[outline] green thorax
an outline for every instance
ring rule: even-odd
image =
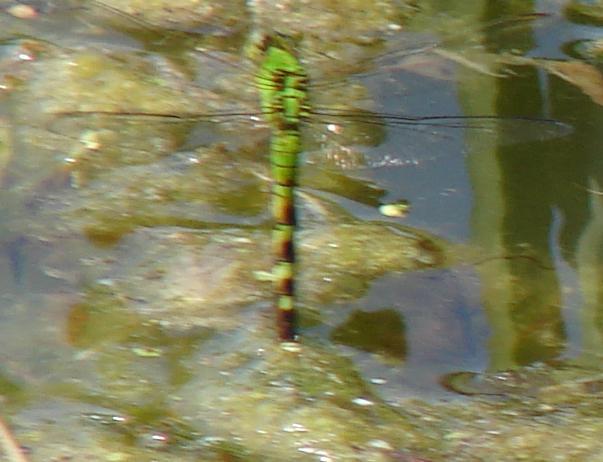
[[[297,130],[301,118],[307,114],[307,91],[308,77],[294,51],[293,39],[275,34],[265,40],[263,46],[263,60],[256,77],[256,81],[260,94],[260,100],[263,114],[274,130]]]

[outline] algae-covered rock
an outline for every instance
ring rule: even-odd
[[[255,273],[271,270],[270,230],[208,228],[208,230],[191,231],[175,228],[142,229],[123,239],[117,250],[118,259],[107,267],[103,278],[110,282],[111,290],[134,311],[142,313],[159,322],[178,326],[197,325],[208,327],[232,327],[241,322],[237,316],[250,302],[270,299],[271,284],[258,282]],[[354,224],[326,225],[306,230],[299,236],[299,299],[302,306],[313,306],[331,302],[358,298],[366,292],[372,280],[387,272],[441,266],[445,261],[445,252],[436,241],[402,228],[388,227],[382,224],[358,222]]]
[[[565,5],[565,12],[568,18],[577,22],[595,25],[599,25],[603,24],[603,3],[597,0],[593,1],[574,0]]]
[[[83,1],[79,7],[85,16],[98,19],[104,19],[105,24],[119,25],[131,27],[145,25],[159,29],[164,28],[168,30],[192,31],[196,29],[206,32],[216,29],[222,33],[244,22],[247,11],[245,2],[241,0],[232,0],[217,2],[209,0],[150,0],[99,0]],[[131,14],[131,18],[126,16]]]
[[[233,431],[241,439],[254,442],[248,448],[270,460],[303,460],[312,455],[335,458],[352,457],[354,453],[361,454],[362,460],[380,460],[382,449],[374,447],[374,440],[382,441],[388,448],[411,447],[421,442],[410,423],[383,403],[357,374],[350,362],[340,357],[327,347],[305,343],[298,354],[271,347],[256,349],[252,335],[245,340],[236,341],[238,354],[247,354],[247,359],[237,361],[235,368],[230,358],[234,353],[219,354],[215,349],[222,340],[218,338],[200,352],[207,360],[207,367],[198,378],[183,388],[174,407],[178,409],[188,409],[197,419],[206,420],[216,436]],[[223,387],[225,381],[229,383],[230,391],[224,394]],[[238,422],[236,430],[231,425],[233,419]],[[197,383],[206,384],[202,393]]]

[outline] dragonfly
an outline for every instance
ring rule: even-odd
[[[310,78],[307,64],[300,56],[298,44],[301,39],[274,32],[264,34],[255,51],[260,55],[248,66],[237,63],[233,64],[211,53],[205,55],[223,67],[224,64],[243,71],[253,80],[259,108],[255,110],[212,111],[204,113],[187,112],[155,112],[143,110],[110,110],[82,109],[58,112],[52,130],[59,130],[65,122],[82,121],[84,125],[94,118],[112,118],[123,121],[142,120],[144,124],[153,121],[164,123],[188,123],[208,122],[218,125],[229,119],[248,119],[255,124],[263,120],[270,130],[269,152],[272,181],[272,201],[274,266],[270,274],[274,285],[278,337],[284,346],[294,349],[299,339],[299,331],[295,292],[297,215],[296,190],[299,185],[298,166],[304,147],[303,127],[312,124],[331,127],[335,131],[339,126],[356,125],[365,126],[377,131],[392,128],[429,137],[446,137],[455,132],[468,131],[500,140],[500,133],[510,133],[512,137],[502,141],[515,142],[541,140],[564,135],[571,130],[568,126],[556,120],[524,116],[504,117],[493,115],[429,115],[415,116],[398,113],[371,112],[367,110],[355,110],[313,104],[313,94],[340,88],[348,83],[347,79],[325,80]],[[421,46],[386,52],[370,59],[371,65],[381,60],[395,60],[425,52],[433,52],[444,48],[446,43],[426,41]],[[92,5],[131,21],[133,26],[154,32],[154,26],[94,0]],[[358,74],[363,77],[370,76],[374,71],[362,69]],[[505,25],[498,21],[486,27]],[[394,205],[381,210],[399,210]],[[329,55],[319,57],[327,61],[332,61]],[[94,138],[82,141],[94,145]]]

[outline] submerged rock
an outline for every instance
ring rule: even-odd
[[[255,273],[271,269],[270,230],[214,229],[194,231],[175,228],[140,229],[124,238],[115,252],[117,258],[106,269],[100,280],[110,283],[111,291],[135,311],[163,324],[220,328],[235,326],[241,322],[237,317],[249,303],[271,298],[271,284],[258,282]],[[366,292],[372,280],[388,272],[409,270],[440,266],[445,263],[445,252],[440,243],[421,233],[415,234],[406,228],[378,223],[358,222],[320,226],[303,231],[299,237],[299,271],[298,294],[301,306],[314,306],[332,302],[358,298]]]

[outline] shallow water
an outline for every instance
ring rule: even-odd
[[[347,31],[342,11],[359,12],[354,1],[307,4],[252,2],[242,15],[231,14],[239,5],[197,9],[198,23],[181,22],[176,12],[170,21],[148,1],[146,20],[202,34],[174,34],[158,41],[159,32],[103,8],[65,8],[65,2],[29,21],[1,15],[3,35],[1,74],[5,96],[0,102],[2,207],[1,232],[1,388],[19,436],[32,448],[34,461],[68,453],[126,460],[212,459],[273,460],[399,460],[402,456],[454,460],[439,441],[442,434],[455,434],[454,408],[419,408],[416,413],[437,414],[432,427],[413,418],[407,398],[465,400],[461,395],[502,395],[500,384],[477,387],[458,373],[506,371],[553,360],[582,367],[568,381],[590,380],[598,371],[602,342],[599,284],[601,219],[597,130],[601,102],[596,95],[596,70],[553,68],[539,58],[575,62],[565,54],[569,42],[599,34],[596,26],[578,26],[563,18],[557,2],[524,3],[522,11],[465,2],[423,2],[417,10],[395,1],[361,14]],[[573,132],[540,140],[504,123],[494,136],[468,130],[426,136],[404,129],[342,125],[308,130],[301,177],[303,212],[299,288],[303,343],[300,356],[279,352],[271,322],[270,285],[253,279],[254,271],[269,270],[269,172],[265,155],[268,132],[260,121],[233,119],[217,124],[175,124],[153,119],[57,118],[55,114],[78,109],[161,113],[254,110],[255,96],[241,51],[254,29],[274,18],[272,7],[286,12],[272,26],[287,33],[305,30],[304,53],[318,79],[334,74],[331,56],[356,65],[408,42],[426,44],[462,29],[460,46],[484,41],[484,47],[453,47],[434,54],[372,61],[344,72],[350,81],[315,88],[314,103],[405,114],[526,116],[556,119],[573,126]],[[512,32],[478,27],[496,18],[547,10],[555,14]],[[375,205],[402,198],[411,202],[411,213],[403,219],[382,218]],[[81,414],[109,420],[102,431]],[[55,416],[59,428],[48,429],[46,415]],[[113,416],[129,416],[130,426],[121,424]]]

